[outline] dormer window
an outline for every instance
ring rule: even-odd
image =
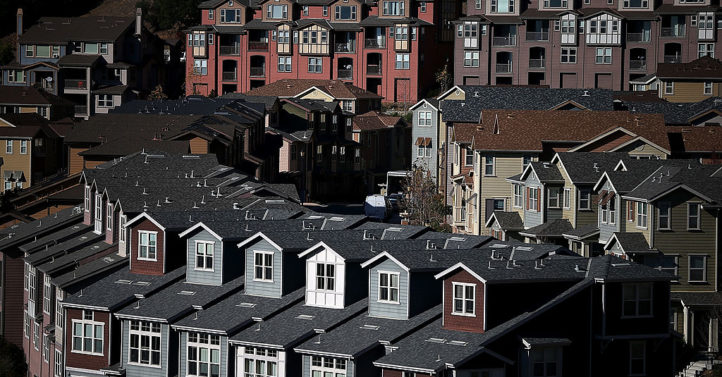
[[[219,20],[223,23],[240,23],[241,21],[241,10],[239,9],[221,9],[221,20]]]
[[[107,205],[106,212],[107,217],[106,220],[106,228],[107,230],[112,232],[113,220],[113,207],[112,203],[108,203]]]
[[[356,10],[356,6],[337,6],[335,9],[335,20],[355,20],[357,12]]]
[[[268,5],[267,10],[267,18],[272,19],[287,19],[287,5]]]
[[[391,272],[379,272],[379,291],[378,300],[381,302],[395,303],[399,303],[399,274]]]
[[[90,212],[91,204],[91,190],[90,186],[85,186],[84,204],[84,208],[85,212]]]
[[[273,282],[273,253],[269,252],[259,251],[254,251],[254,280],[260,281]]]
[[[104,323],[94,321],[94,316],[92,311],[84,310],[82,320],[72,320],[72,353],[81,353],[99,355],[103,355]]]
[[[100,234],[102,231],[102,194],[96,194],[95,199],[94,228],[94,232]]]
[[[452,314],[454,315],[469,316],[475,316],[475,284],[460,283],[452,282],[453,290],[453,303]]]
[[[405,16],[405,1],[384,1],[383,6],[383,16]]]
[[[196,262],[195,269],[198,270],[213,271],[214,246],[214,242],[200,241],[196,241],[195,248],[196,258]]]
[[[141,260],[157,261],[157,232],[145,231],[139,231],[138,234],[139,241],[138,250],[138,259]]]
[[[335,264],[328,264],[318,263],[316,270],[316,287],[318,290],[322,290],[335,291]]]

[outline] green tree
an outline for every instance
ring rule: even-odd
[[[408,219],[410,225],[419,225],[428,226],[437,231],[443,231],[448,232],[452,229],[446,222],[446,218],[450,213],[449,207],[445,205],[444,195],[438,192],[437,187],[428,170],[427,171],[423,166],[414,166],[408,177],[403,181],[404,197],[401,204],[401,210],[406,219]]]
[[[448,67],[448,64],[444,64],[444,66],[438,70],[435,74],[435,80],[437,84],[438,84],[440,88],[440,92],[443,93],[451,87],[453,77]]]
[[[7,341],[2,337],[0,335],[0,376],[9,377],[25,377],[27,367],[22,349]]]

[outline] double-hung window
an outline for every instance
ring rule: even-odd
[[[577,48],[575,47],[570,47],[566,48],[566,47],[561,49],[561,63],[565,63],[574,64],[577,62]]]
[[[273,281],[273,252],[254,251],[254,280],[267,281]]]
[[[101,355],[103,354],[104,329],[105,324],[102,322],[96,322],[94,319],[94,312],[90,310],[83,310],[83,315],[81,320],[72,320],[72,352],[79,353],[85,353]]]
[[[39,350],[40,344],[40,339],[41,327],[39,323],[37,322],[33,322],[34,327],[33,342],[33,346],[35,350]]]
[[[335,7],[335,20],[356,20],[356,6],[342,6],[340,5]]]
[[[495,174],[495,158],[496,157],[488,155],[484,156],[484,175],[487,176],[494,176]]]
[[[220,336],[204,333],[188,332],[187,355],[187,374],[191,376],[216,377],[220,376]],[[265,376],[262,374],[255,374],[258,376]]]
[[[291,72],[292,70],[292,58],[289,56],[280,56],[278,59],[278,71],[281,72]]]
[[[644,317],[652,315],[652,284],[648,283],[644,283],[640,284],[627,284],[623,285],[623,317]]]
[[[658,230],[667,230],[671,229],[670,214],[670,202],[659,202],[657,206],[657,224]]]
[[[102,208],[102,194],[96,194],[95,197],[94,228],[95,233],[101,234],[102,230],[102,221],[103,217]]]
[[[383,1],[383,16],[405,16],[405,1]]]
[[[143,260],[157,260],[157,232],[143,231],[138,231],[138,239],[138,259]]]
[[[532,377],[556,377],[561,375],[561,365],[558,364],[561,360],[561,348],[557,347],[542,347],[536,348],[536,347],[531,350],[530,355]]]
[[[127,217],[124,215],[120,215],[119,218],[119,239],[121,242],[125,242],[126,238],[126,225]]]
[[[55,351],[54,364],[54,377],[62,377],[63,375],[62,351],[56,349]]]
[[[672,81],[668,81],[664,82],[664,94],[671,95],[675,94],[674,93],[674,82]]]
[[[6,154],[13,154],[13,140],[6,140]]]
[[[559,189],[557,188],[548,188],[547,191],[547,204],[549,208],[559,208],[560,201],[559,198]]]
[[[53,292],[51,282],[51,277],[47,274],[44,275],[43,298],[43,312],[47,314],[51,314],[52,296]]]
[[[335,264],[330,264],[318,263],[316,266],[316,288],[320,290],[335,291]]]
[[[430,126],[432,125],[431,118],[431,112],[429,111],[419,111],[418,116],[418,125],[421,126]]]
[[[647,228],[647,209],[648,207],[646,203],[641,202],[637,202],[636,205],[637,206],[636,211],[636,226],[639,228]]]
[[[609,47],[598,47],[600,48],[596,48],[596,54],[595,63],[598,64],[611,64],[612,62],[612,49]]]
[[[207,75],[208,72],[207,67],[207,59],[194,59],[193,73],[197,75]]]
[[[90,186],[85,186],[84,203],[84,208],[86,212],[89,212],[91,207],[91,190]]]
[[[277,350],[255,347],[244,347],[243,351],[244,353],[243,376],[256,377],[274,377],[278,376],[278,371],[279,355]]]
[[[522,207],[523,197],[523,189],[522,185],[518,184],[513,184],[513,188],[514,192],[513,194],[514,200],[513,204],[515,208],[520,208]]]
[[[379,292],[378,301],[386,302],[399,303],[399,274],[391,272],[379,272]]]
[[[27,154],[28,141],[26,140],[21,140],[20,143],[20,154]]]
[[[703,85],[704,85],[703,92],[704,95],[712,95],[713,91],[713,83],[710,81],[705,81]]]
[[[475,290],[476,286],[473,284],[452,282],[453,296],[453,301],[452,314],[456,315],[471,316],[475,316]]]
[[[564,188],[563,193],[563,203],[564,209],[570,209],[571,196],[571,192],[570,188]]]
[[[113,219],[114,213],[113,204],[109,202],[108,202],[106,206],[106,230],[112,232],[113,226]]]
[[[540,189],[538,188],[529,188],[528,191],[528,203],[527,210],[536,211],[538,211],[539,207],[538,200],[539,202],[539,195]]]
[[[396,61],[395,68],[399,70],[406,70],[410,69],[410,57],[408,53],[397,53],[396,56]]]
[[[110,94],[99,94],[98,97],[98,106],[104,108],[113,107],[113,96]]]
[[[287,9],[288,9],[287,5],[268,5],[267,10],[267,18],[272,19],[286,19],[287,17]]]
[[[700,230],[700,203],[687,203],[687,230]]]
[[[646,375],[646,345],[645,341],[629,341],[629,376],[642,376]]]
[[[473,150],[470,148],[466,148],[465,151],[465,166],[473,166]]]
[[[592,209],[591,208],[591,191],[587,189],[580,189],[578,193],[579,193],[579,209],[586,210]]]
[[[698,46],[698,57],[700,58],[706,56],[710,56],[708,57],[714,58],[714,52],[715,44],[713,43],[699,43]]]
[[[688,268],[688,282],[707,282],[706,273],[707,259],[707,255],[689,255],[688,258],[689,267]]]
[[[311,377],[346,377],[346,369],[347,363],[346,359],[336,358],[324,356],[311,356]]]
[[[322,73],[322,59],[320,58],[309,57],[308,60],[308,72],[313,73]]]
[[[465,67],[479,67],[479,52],[477,51],[465,51],[464,66]]]
[[[64,328],[64,312],[62,306],[62,291],[58,290],[57,290],[56,294],[55,303],[55,325],[62,329]]]
[[[153,366],[160,366],[161,358],[161,324],[156,322],[142,321],[133,320],[130,324],[129,335],[129,343],[128,362],[134,364]]]
[[[200,270],[213,271],[214,253],[214,242],[202,241],[196,241],[195,248],[196,246],[196,264],[195,269]]]

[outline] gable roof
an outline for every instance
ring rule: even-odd
[[[658,78],[662,80],[673,79],[691,79],[695,80],[708,79],[722,79],[722,63],[717,59],[707,56],[705,56],[687,63],[658,63],[656,73]]]
[[[386,129],[395,127],[397,125],[404,125],[403,119],[399,116],[391,116],[382,114],[379,112],[374,110],[353,117],[352,123],[354,129],[358,129],[362,131],[369,131]]]
[[[622,159],[626,161],[630,159],[626,153],[616,152],[558,152],[552,160],[552,163],[560,162],[572,183],[577,184],[595,184],[605,171],[612,171],[618,162]]]
[[[76,41],[95,42],[113,42],[118,39],[121,35],[133,25],[135,21],[134,17],[88,16],[81,17],[42,17],[19,37],[20,44],[59,44],[64,45],[70,42]]]
[[[627,254],[657,254],[659,251],[650,247],[643,234],[639,232],[614,232],[604,246],[604,250],[610,250],[612,246],[616,243],[623,252]]]
[[[342,81],[334,80],[308,79],[283,79],[248,91],[245,95],[254,96],[271,96],[283,98],[287,98],[294,97],[312,87],[315,87],[327,93],[337,99],[378,99],[382,98],[378,95]]]
[[[518,212],[494,211],[485,224],[486,228],[493,226],[494,221],[498,222],[502,230],[507,231],[515,231],[524,229],[523,221],[520,216]]]

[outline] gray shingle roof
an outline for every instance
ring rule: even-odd
[[[560,237],[564,234],[574,229],[568,219],[555,219],[541,224],[531,228],[522,231],[519,233],[526,236],[535,237]]]
[[[273,348],[287,348],[312,337],[316,333],[316,329],[328,331],[345,322],[350,318],[365,312],[367,308],[367,299],[356,302],[342,309],[334,309],[319,307],[306,306],[303,301],[270,318],[240,332],[230,338],[231,343],[263,345]]]
[[[717,306],[722,305],[722,293],[718,292],[671,292],[671,300],[676,301],[681,301],[684,305],[689,306]]]
[[[87,227],[87,231],[63,242],[37,251],[24,258],[26,262],[32,265],[36,265],[38,262],[42,263],[50,259],[55,256],[59,256],[69,252],[73,252],[84,247],[104,240],[105,236],[94,233],[92,228]]]
[[[87,16],[81,17],[43,17],[20,36],[20,44],[58,44],[65,45],[71,42],[79,41],[92,42],[106,42],[113,43],[127,30],[134,24],[135,18],[129,17]]]
[[[620,160],[629,160],[628,154],[619,152],[598,153],[596,152],[560,152],[557,155],[561,161],[569,177],[574,184],[592,184],[596,183],[603,173],[608,170],[612,170]]]
[[[613,235],[616,239],[622,249],[625,253],[646,252],[654,251],[655,249],[650,248],[649,244],[642,233],[638,232],[614,232]]]
[[[493,214],[502,229],[506,231],[515,231],[524,229],[523,221],[520,216],[518,212],[494,211]]]
[[[686,187],[706,197],[714,203],[722,203],[722,177],[712,175],[720,168],[717,166],[695,164],[691,162],[685,163],[676,162],[672,160],[667,161],[646,178],[646,179],[623,197],[633,199],[652,200],[661,195],[671,190],[681,187]]]
[[[553,164],[546,162],[539,162],[535,161],[530,163],[539,180],[544,183],[549,182],[564,182],[564,178],[558,168]]]
[[[83,217],[83,212],[81,207],[71,207],[57,212],[56,214],[26,223],[15,224],[3,230],[3,233],[0,234],[0,249],[5,250],[12,246],[28,242],[33,237],[46,234],[62,227],[65,227],[71,224],[82,221]]]
[[[407,320],[401,320],[371,317],[366,314],[359,315],[321,336],[310,339],[294,348],[295,351],[302,354],[307,352],[315,354],[324,353],[354,357],[358,357],[375,347],[380,347],[382,342],[394,343],[400,338],[421,327],[439,317],[442,313],[442,306],[438,305]]]
[[[685,125],[690,124],[690,119],[695,116],[708,111],[713,110],[722,111],[722,100],[718,97],[711,97],[699,102],[683,103],[663,102],[659,101],[649,102],[629,102],[624,104],[631,112],[646,113],[660,113],[664,115],[665,123],[669,125]]]

